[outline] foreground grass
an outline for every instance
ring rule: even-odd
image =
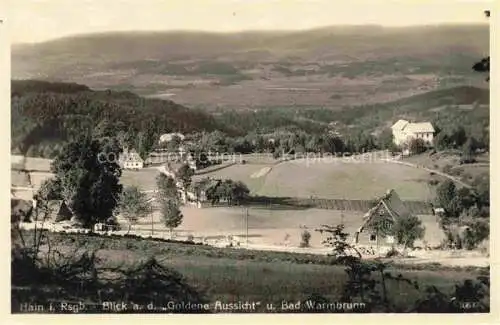
[[[128,269],[151,256],[155,257],[161,264],[181,273],[189,284],[204,296],[210,302],[261,301],[261,311],[265,311],[265,303],[271,303],[280,306],[283,301],[303,301],[314,295],[319,295],[331,301],[341,301],[341,297],[347,277],[343,266],[336,265],[332,257],[324,256],[275,252],[249,251],[242,249],[223,249],[206,246],[162,242],[144,239],[126,238],[109,238],[72,234],[50,234],[51,247],[64,253],[70,253],[79,247],[84,251],[98,250],[99,267],[117,267]],[[444,293],[451,293],[455,284],[467,279],[477,277],[481,268],[453,268],[436,265],[391,265],[388,270],[396,276],[400,274],[407,278],[418,281],[421,286],[433,285]],[[423,296],[422,292],[405,283],[394,281],[388,283],[389,296],[402,312]]]

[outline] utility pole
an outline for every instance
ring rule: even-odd
[[[345,200],[343,197],[342,199],[343,203],[342,201],[341,217],[341,224],[344,225],[344,212],[345,208],[344,206]]]
[[[248,207],[245,208],[246,222],[246,244],[248,248],[249,241],[248,239],[249,233],[249,227],[248,223],[249,215]]]

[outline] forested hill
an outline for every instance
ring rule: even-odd
[[[11,114],[12,136],[11,148],[13,152],[38,156],[52,157],[65,142],[84,132],[93,132],[110,133],[121,136],[127,141],[137,146],[146,145],[156,141],[159,134],[174,131],[186,132],[219,130],[231,134],[231,131],[214,120],[209,114],[196,110],[192,110],[168,100],[146,99],[129,92],[94,91],[83,85],[64,83],[54,83],[31,80],[11,81]]]

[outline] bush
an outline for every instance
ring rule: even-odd
[[[432,186],[435,186],[439,184],[439,180],[436,179],[432,179],[428,181],[428,184]]]
[[[460,165],[465,164],[471,164],[476,162],[476,159],[473,157],[469,157],[465,156],[460,158],[459,163]]]
[[[475,248],[483,241],[489,237],[489,226],[488,222],[482,221],[476,221],[465,231],[464,235],[463,244],[467,250],[471,250]]]
[[[385,257],[388,258],[398,256],[401,254],[393,247],[387,252]]]
[[[453,166],[448,164],[443,167],[443,172],[449,174],[451,173]]]
[[[304,230],[301,235],[301,240],[300,247],[305,248],[310,246],[310,242],[311,234],[306,230]]]
[[[465,171],[461,168],[453,168],[449,173],[454,176],[459,176]]]

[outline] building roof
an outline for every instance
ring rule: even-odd
[[[394,130],[403,130],[409,123],[408,121],[400,119],[391,127]]]
[[[53,221],[58,222],[67,220],[71,220],[72,216],[72,214],[66,204],[63,200],[52,200],[48,201],[47,206],[48,212],[46,218]]]
[[[404,127],[404,131],[406,132],[413,133],[433,133],[436,131],[435,130],[430,122],[424,122],[420,123],[409,123]]]
[[[168,133],[161,135],[159,139],[159,142],[167,142],[172,141],[172,139],[176,136],[180,138],[182,140],[184,140],[185,136],[183,134],[179,133]]]
[[[138,153],[134,150],[129,150],[131,151],[124,151],[121,155],[120,153],[119,161],[123,163],[126,162],[143,162],[143,160]]]
[[[377,213],[381,207],[384,207],[395,222],[398,218],[406,218],[410,216],[410,213],[408,209],[404,204],[395,190],[391,189],[383,196],[378,200],[377,204],[366,213],[363,217],[363,224],[359,230],[361,232],[366,225],[377,215]]]

